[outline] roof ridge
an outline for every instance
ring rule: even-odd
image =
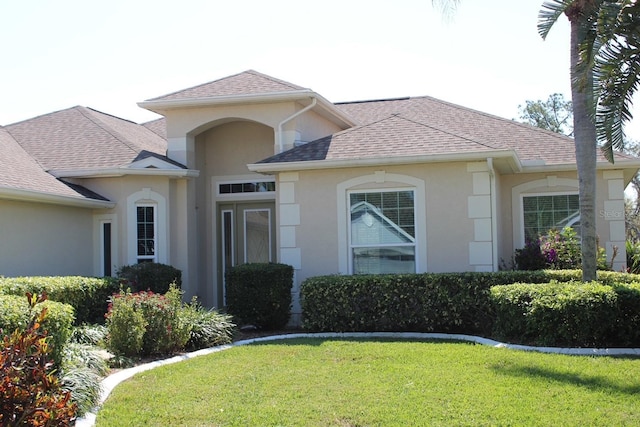
[[[250,69],[238,74],[248,73],[256,76],[268,79],[274,82],[282,84],[291,87],[291,88],[296,90],[305,89],[303,87],[287,81],[279,79],[252,69]]]
[[[90,120],[104,131],[122,143],[127,147],[134,153],[138,153],[144,148],[138,147],[131,143],[121,134],[115,130],[110,127],[103,121],[89,113],[90,112],[101,114],[105,114],[95,110],[86,107],[77,106],[79,107],[74,107],[85,117]],[[105,115],[118,119],[123,120],[117,117],[106,114]],[[136,123],[130,122],[128,122],[134,124]]]
[[[48,171],[44,166],[39,159],[35,157],[25,149],[19,139],[14,136],[10,130],[6,127],[4,127],[0,126],[0,130],[4,130],[10,136],[12,140],[16,142],[16,143],[22,152],[23,151],[30,159],[34,161],[37,165],[43,172],[48,173]],[[16,122],[19,123],[21,122]]]
[[[402,115],[404,113],[396,113],[392,116],[396,116],[408,121],[412,122],[427,128],[433,129],[438,131],[467,141],[478,145],[492,149],[499,149],[495,147],[485,143],[480,142],[466,136],[457,134],[450,131],[444,130],[438,127],[420,122],[414,119],[409,118]]]

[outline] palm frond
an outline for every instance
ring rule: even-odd
[[[544,2],[542,5],[538,15],[538,32],[543,39],[546,39],[551,29],[560,16],[565,13],[568,8],[573,4],[575,0],[550,0]]]
[[[601,145],[603,153],[608,160],[613,163],[613,156],[614,150],[623,150],[625,140],[624,125],[632,119],[631,107],[633,95],[637,92],[640,82],[638,76],[640,72],[640,25],[640,4],[632,0],[611,1],[602,7],[601,18],[598,23],[599,41],[597,53],[593,68],[594,76],[594,89],[597,93],[598,103],[595,115],[598,141]]]

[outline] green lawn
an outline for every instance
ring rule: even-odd
[[[97,415],[97,426],[332,426],[497,425],[586,426],[638,425],[640,418],[640,359],[552,355],[452,342],[426,342],[395,340],[354,340],[301,338],[241,346],[142,373],[116,387]]]

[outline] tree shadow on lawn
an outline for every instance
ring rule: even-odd
[[[538,366],[507,366],[495,364],[489,367],[498,374],[523,378],[540,379],[585,388],[591,391],[598,392],[613,392],[631,395],[637,395],[640,391],[640,382],[636,381],[634,385],[622,385],[612,381],[608,377],[588,375],[578,372],[572,372],[568,371],[562,372]],[[636,358],[627,358],[630,359],[638,359]]]

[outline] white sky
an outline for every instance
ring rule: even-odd
[[[315,2],[296,0],[116,0],[100,1],[74,0],[4,0],[0,6],[0,126],[76,105],[83,105],[140,123],[159,117],[136,106],[137,102],[251,69],[312,89],[332,102],[427,95],[510,119],[518,118],[518,106],[529,100],[547,99],[551,93],[561,93],[569,100],[569,24],[563,16],[545,42],[537,35],[536,22],[542,0],[464,0],[449,20],[427,0],[326,0]],[[628,128],[629,137],[640,139],[640,125],[636,119]]]

